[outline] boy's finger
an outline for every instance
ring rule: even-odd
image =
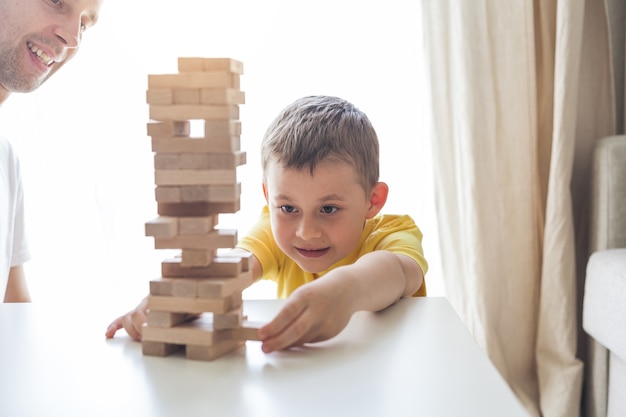
[[[108,327],[105,333],[105,337],[108,338],[113,338],[116,332],[123,327],[122,320],[121,321],[121,317],[111,323]]]
[[[278,350],[281,350],[289,347],[300,340],[308,330],[308,327],[305,320],[302,320],[304,313],[307,309],[306,304],[300,303],[288,303],[271,322],[259,329],[259,335],[263,341],[262,350],[267,353]]]
[[[263,340],[262,350],[266,353],[290,348],[296,346],[300,346],[307,342],[310,337],[309,334],[311,331],[311,323],[306,317],[307,315],[303,313],[292,322],[278,335]]]

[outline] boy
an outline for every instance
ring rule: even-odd
[[[0,106],[12,92],[30,92],[36,89],[75,55],[81,42],[82,35],[86,29],[96,23],[102,0],[69,0],[63,1],[43,0],[39,1],[27,0],[18,1],[0,0],[0,14],[2,22],[0,26]],[[30,302],[30,296],[26,282],[23,266],[30,256],[25,234],[24,219],[23,191],[18,158],[7,139],[0,138],[0,189],[2,193],[0,197],[0,291],[4,302]]]
[[[287,303],[274,319],[259,330],[265,353],[333,338],[346,326],[353,313],[360,310],[380,311],[406,296],[425,295],[424,274],[427,268],[421,247],[421,233],[409,216],[378,215],[387,200],[388,186],[378,180],[379,173],[378,138],[366,115],[343,99],[325,96],[312,96],[297,100],[281,112],[268,129],[262,143],[263,192],[267,203],[259,221],[249,234],[238,243],[236,251],[247,251],[253,254],[253,275],[255,279],[266,278],[278,282],[278,297],[288,297]],[[141,325],[145,318],[145,301],[134,311],[117,319],[107,330],[107,337],[112,337],[117,329],[125,327],[131,336],[139,338]]]

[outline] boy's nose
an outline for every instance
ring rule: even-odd
[[[314,219],[303,217],[299,224],[297,232],[298,237],[303,240],[310,240],[321,237],[321,232]]]

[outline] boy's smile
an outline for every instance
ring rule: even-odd
[[[326,254],[329,250],[329,248],[318,249],[314,249],[296,248],[296,249],[302,256],[306,257],[315,258],[320,257]]]
[[[267,166],[264,190],[270,213],[272,232],[280,249],[304,270],[313,273],[322,272],[350,254],[359,244],[365,220],[376,214],[378,210],[372,210],[370,199],[358,180],[356,170],[349,164],[338,161],[324,161],[315,167],[312,174],[307,166],[299,170],[294,168],[285,168],[274,161]]]

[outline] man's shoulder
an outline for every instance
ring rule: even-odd
[[[0,136],[0,160],[6,168],[8,162],[11,162],[17,159],[17,157],[11,144],[4,136]]]

